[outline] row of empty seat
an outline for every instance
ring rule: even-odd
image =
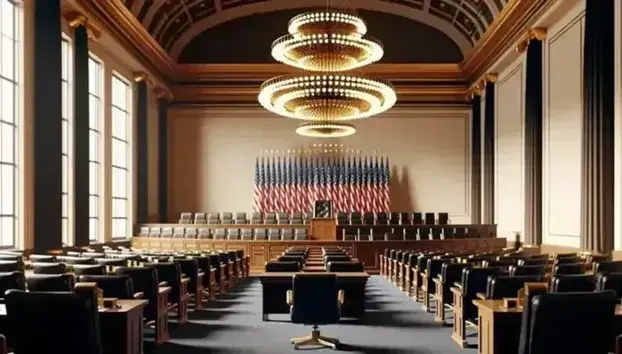
[[[300,225],[305,224],[313,217],[313,213],[306,213],[296,212],[290,213],[278,212],[258,213],[260,212],[251,213],[250,219],[247,218],[247,213],[243,212],[231,213],[232,212],[214,213],[207,213],[199,212],[195,213],[185,212],[180,215],[179,224],[205,224],[214,225],[219,224],[223,225],[246,224],[282,224]],[[335,217],[339,225],[444,225],[449,224],[449,214],[445,212],[436,213],[426,212],[393,212],[389,213],[385,212],[353,212],[349,213],[343,212],[338,212]]]
[[[144,237],[149,237],[189,239],[204,239],[227,240],[307,240],[307,228],[271,228],[267,229],[263,228],[249,229],[227,228],[210,229],[208,228],[182,227],[141,227],[139,236]]]

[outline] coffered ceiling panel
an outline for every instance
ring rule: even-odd
[[[113,1],[122,1],[131,12],[151,35],[176,60],[191,40],[204,31],[229,21],[262,12],[269,12],[326,5],[326,0],[109,0]],[[384,12],[408,18],[435,28],[445,33],[458,45],[464,56],[470,51],[509,0],[347,0],[334,1],[336,5],[346,4],[353,8]]]

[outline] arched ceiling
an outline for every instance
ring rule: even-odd
[[[326,6],[327,0],[121,0],[149,33],[176,61],[187,46],[197,36],[209,29],[229,21],[259,13]],[[345,4],[353,8],[381,12],[401,16],[434,28],[446,34],[460,49],[463,55],[468,53],[493,21],[495,17],[503,8],[508,0],[351,0],[347,1],[338,1],[334,4]],[[408,34],[396,34],[407,38]]]

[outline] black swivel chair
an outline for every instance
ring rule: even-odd
[[[529,305],[531,308],[529,322],[524,319],[530,314],[524,310],[519,348],[519,354],[579,353],[604,354],[610,353],[613,345],[614,311],[617,301],[616,295],[611,291],[599,293],[569,293],[559,294],[549,293],[535,296]]]
[[[290,315],[292,323],[299,323],[313,326],[312,333],[308,336],[299,338],[295,338],[290,341],[294,344],[294,349],[308,345],[317,345],[330,348],[335,349],[339,342],[338,340],[321,335],[317,325],[333,324],[338,323],[341,317],[341,307],[344,301],[344,294],[343,290],[338,290],[336,274],[297,274],[292,277],[293,285],[293,290],[287,291],[287,302],[290,306]]]
[[[44,292],[40,293],[26,292],[19,290],[9,290],[5,295],[7,313],[12,333],[20,333],[20,335],[11,335],[12,347],[15,353],[44,353],[55,352],[54,348],[66,354],[102,354],[101,332],[96,293],[70,293]],[[71,338],[68,342],[63,342],[58,338],[66,338],[69,333]]]

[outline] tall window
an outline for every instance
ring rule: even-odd
[[[17,57],[18,33],[18,7],[11,0],[1,0],[0,5],[0,247],[14,247],[16,242],[17,200],[17,147],[17,130],[18,74],[18,67],[19,61]]]
[[[100,242],[99,204],[100,202],[100,175],[101,167],[100,163],[101,121],[101,87],[102,67],[99,60],[90,57],[89,60],[89,172],[90,176],[89,187],[89,242]]]
[[[129,130],[130,116],[129,109],[131,102],[131,90],[128,81],[114,74],[112,80],[112,159],[112,232],[112,238],[116,239],[129,237],[129,226],[128,222],[129,208],[129,190],[128,186],[130,182],[130,128]]]
[[[62,50],[62,89],[61,87],[62,95],[62,240],[65,245],[70,245],[69,232],[69,224],[70,220],[69,211],[69,205],[70,195],[69,184],[70,168],[71,164],[70,159],[70,146],[71,134],[70,119],[71,95],[71,47],[69,41],[63,37],[61,44]]]

